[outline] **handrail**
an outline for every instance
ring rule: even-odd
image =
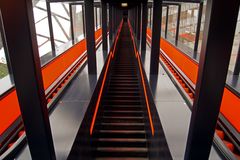
[[[136,48],[136,46],[133,35],[131,26],[129,21],[128,19],[128,24],[130,31],[133,44],[134,48],[134,50],[136,57],[137,58],[140,72],[142,84],[144,91],[145,98],[148,114],[149,119],[151,130],[152,136],[154,136],[154,132],[155,132],[151,114],[151,112],[149,103],[149,99],[147,93],[145,81],[143,74],[142,66],[141,61],[139,54],[139,53]]]
[[[104,87],[108,71],[109,67],[111,61],[114,57],[116,47],[116,43],[117,44],[121,29],[122,29],[122,26],[123,20],[122,20],[119,26],[119,27],[116,38],[114,42],[114,46],[112,51],[110,51],[110,54],[107,61],[107,65],[105,70],[104,73],[103,80],[101,85],[100,92],[99,92],[95,108],[91,124],[90,129],[90,135],[92,135],[96,119],[100,103],[102,95],[102,94]]]

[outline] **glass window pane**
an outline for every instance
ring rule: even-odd
[[[169,8],[169,12],[168,23],[168,39],[173,42],[174,42],[175,37],[176,33],[177,20],[178,6],[171,6],[170,4]]]
[[[76,42],[78,42],[84,38],[83,31],[83,20],[82,5],[74,5],[72,6],[73,8],[72,7],[73,15],[73,21],[74,35],[76,39]]]
[[[53,28],[54,38],[55,46],[57,55],[62,53],[72,46],[71,39],[70,19],[69,13],[69,9],[68,4],[60,3],[51,3],[51,12]]]
[[[97,8],[97,25],[98,23],[97,29],[101,27],[101,17],[100,8]]]
[[[179,42],[184,45],[193,50],[194,48],[196,32],[198,15],[198,9],[199,5],[197,4],[189,3],[185,3],[182,5],[181,12],[180,20],[179,37]]]
[[[232,73],[234,70],[234,69],[236,62],[238,52],[240,44],[240,13],[239,11],[237,25],[236,27],[234,41],[232,50],[231,57],[229,65],[229,69]]]
[[[7,54],[6,56],[7,53],[5,49],[3,41],[4,39],[3,40],[3,35],[1,34],[4,34],[0,32],[0,95],[7,91],[9,89],[14,85],[13,83],[13,79],[11,74],[10,73],[10,64],[8,64],[7,57],[6,58]]]

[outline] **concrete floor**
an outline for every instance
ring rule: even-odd
[[[53,138],[56,156],[57,160],[65,160],[67,157],[70,151],[85,113],[86,111],[99,76],[101,72],[103,66],[107,55],[103,55],[102,50],[102,44],[98,49],[96,54],[97,62],[97,75],[89,75],[87,65],[85,65],[83,70],[80,72],[67,89],[62,97],[56,105],[54,110],[50,116],[50,121]],[[29,149],[28,145],[25,145],[21,152],[16,156],[16,160],[30,160],[31,158]]]
[[[157,109],[164,131],[169,147],[171,153],[174,160],[183,160],[185,151],[188,133],[191,115],[191,112],[184,100],[164,70],[160,64],[159,67],[159,76],[149,76],[150,70],[150,49],[147,45],[147,50],[145,56],[141,55],[142,59],[148,79],[150,85]],[[217,160],[221,159],[214,148],[212,147],[209,159],[212,160]]]

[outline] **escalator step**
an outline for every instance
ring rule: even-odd
[[[234,150],[234,146],[231,142],[224,140],[223,141],[224,143],[229,149],[230,150],[233,152]]]
[[[105,104],[111,105],[115,104],[122,105],[141,105],[142,103],[142,102],[138,100],[139,101],[133,100],[121,100],[107,99],[103,99],[102,104],[107,105]]]
[[[133,117],[131,116],[136,117],[141,117],[145,114],[144,113],[143,111],[132,111],[134,112],[130,111],[104,111],[103,114],[103,116],[116,116],[125,117],[123,116],[128,117],[130,116]]]
[[[110,123],[104,123],[100,122],[102,123],[97,123],[96,126],[96,128],[101,128],[103,130],[144,130],[145,128],[145,127],[144,123],[112,123],[114,122]]]
[[[102,97],[105,99],[106,97],[106,99],[117,100],[142,100],[143,98],[144,97],[136,96],[132,96],[124,95],[126,96],[121,95],[123,96],[111,95],[107,95]]]
[[[136,158],[128,157],[122,158],[124,157],[118,158],[111,157],[107,158],[106,157],[104,158],[96,158],[96,160],[150,160],[147,158]]]
[[[96,152],[97,156],[102,157],[147,157],[148,155],[148,149],[144,147],[141,148],[137,147],[139,148],[129,147],[98,147]]]
[[[133,91],[117,91],[119,92],[111,91],[107,91],[107,93],[105,94],[110,95],[115,95],[120,96],[124,95],[133,96],[138,96],[143,95],[141,93]]]
[[[224,132],[220,130],[216,130],[216,134],[220,137],[219,138],[223,140],[224,138]]]
[[[146,131],[144,130],[138,131],[140,130],[130,130],[132,131],[126,130],[115,130],[117,131],[111,130],[97,130],[96,129],[94,137],[95,136],[97,138],[120,138],[118,137],[125,138],[145,138]]]
[[[97,138],[93,140],[93,144],[97,147],[112,147],[110,146],[119,147],[137,147],[135,148],[141,147],[145,147],[147,146],[147,142],[146,139],[142,138]]]
[[[101,118],[102,122],[115,122],[115,123],[119,122],[119,123],[123,122],[127,122],[132,123],[130,122],[136,123],[140,123],[144,122],[145,118],[143,116],[141,117],[142,116],[136,117],[126,117],[128,116],[124,117],[114,116],[115,117],[109,116],[102,116]]]

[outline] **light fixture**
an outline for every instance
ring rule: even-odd
[[[121,3],[121,6],[124,7],[128,7],[128,3]]]

